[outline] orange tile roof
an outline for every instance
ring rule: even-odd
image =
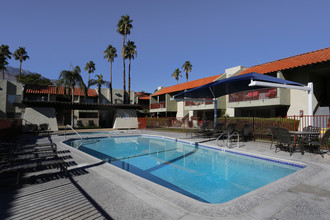
[[[150,96],[142,96],[144,97],[139,97],[139,99],[144,100],[150,100]]]
[[[56,87],[54,86],[48,85],[50,86],[36,86],[26,85],[25,88],[25,92],[28,94],[56,94]],[[88,89],[87,91],[87,95],[90,97],[97,97],[98,95],[95,89]],[[74,93],[74,95],[80,96],[84,96],[84,94],[83,90],[79,88],[75,88]],[[59,94],[63,95],[64,93],[64,88],[59,86],[57,94]]]
[[[195,80],[172,86],[168,87],[166,87],[160,90],[153,94],[151,95],[154,96],[170,93],[180,91],[197,87],[201,86],[214,81],[216,79],[222,75],[222,74],[218,75]]]
[[[246,74],[246,73],[255,72],[263,74],[282,70],[294,68],[308,65],[318,63],[325,62],[330,60],[330,47],[326,48],[310,52],[282,59],[266,63],[250,67],[246,69],[239,73],[239,75]]]

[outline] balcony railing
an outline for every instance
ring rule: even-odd
[[[185,101],[185,106],[198,106],[203,104],[206,105],[213,104],[213,101],[207,101],[210,100],[214,100],[211,98],[205,98],[204,100],[206,101]]]
[[[151,109],[155,109],[166,108],[166,102],[159,102],[157,103],[152,103],[150,106]]]
[[[268,89],[262,89],[250,91],[246,91],[237,93],[230,94],[229,97],[229,102],[240,102],[244,101],[261,100],[277,98],[277,88],[270,88]]]

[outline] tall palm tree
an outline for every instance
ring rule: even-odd
[[[87,97],[87,89],[85,84],[80,74],[81,72],[81,70],[79,66],[77,66],[72,70],[65,70],[61,71],[59,78],[59,79],[56,84],[56,91],[58,91],[58,88],[63,85],[64,95],[69,95],[71,91],[72,103],[74,103],[74,93],[75,87],[78,83],[79,86],[84,92],[85,97]],[[71,127],[72,126],[73,128],[74,124],[74,111],[72,107]]]
[[[172,77],[176,79],[177,81],[177,85],[178,83],[179,77],[182,77],[181,72],[179,69],[180,68],[176,68],[172,75]]]
[[[101,74],[99,75],[94,75],[98,78],[95,80],[96,79],[91,80],[91,85],[97,85],[98,89],[98,104],[100,104],[100,100],[101,88],[102,85],[106,85],[106,81],[103,80],[103,75]],[[98,109],[98,120],[100,120],[100,112]]]
[[[15,60],[19,60],[20,61],[19,76],[19,81],[21,78],[21,70],[22,62],[26,60],[26,59],[30,59],[26,52],[25,47],[19,47],[14,53],[13,55],[15,59]]]
[[[130,103],[130,95],[131,81],[130,72],[131,66],[131,62],[132,58],[134,60],[135,55],[137,55],[136,46],[133,41],[128,41],[126,46],[125,49],[125,56],[128,60],[129,58],[129,64],[128,81],[128,100]]]
[[[188,73],[192,71],[192,66],[190,62],[191,61],[187,61],[183,64],[182,68],[186,75],[186,79],[188,83]]]
[[[109,45],[104,52],[104,58],[107,59],[108,62],[110,62],[110,85],[109,83],[110,91],[110,95],[111,103],[113,103],[112,88],[112,63],[114,62],[114,58],[117,57],[117,53],[115,52],[117,52],[116,48],[111,45]]]
[[[87,71],[88,71],[88,89],[90,86],[90,74],[93,73],[94,73],[95,69],[95,63],[93,61],[89,61],[88,64],[87,62],[84,70]]]
[[[123,66],[123,81],[124,99],[124,103],[126,103],[125,99],[126,91],[126,85],[125,68],[125,42],[126,36],[130,34],[130,31],[133,27],[131,23],[134,20],[130,20],[129,15],[124,15],[126,16],[122,16],[117,25],[117,32],[123,36],[123,45],[122,50]]]
[[[8,65],[7,58],[10,59],[11,59],[11,52],[9,50],[9,46],[4,44],[0,46],[0,69],[2,70],[3,80],[4,78],[4,70],[6,70],[6,65]]]

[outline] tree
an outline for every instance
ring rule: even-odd
[[[88,71],[88,89],[90,86],[90,74],[93,73],[94,73],[95,69],[95,63],[93,61],[89,61],[88,64],[87,62],[84,70],[87,71]]]
[[[87,97],[87,89],[85,84],[80,74],[81,72],[81,70],[79,66],[77,66],[72,70],[65,70],[61,71],[59,78],[59,79],[56,84],[56,91],[58,91],[58,88],[63,85],[64,95],[69,95],[71,90],[72,102],[73,104],[74,102],[74,90],[77,83],[79,86],[84,92],[85,97]],[[72,107],[72,112],[71,125],[73,128],[74,124],[74,111]]]
[[[134,59],[134,56],[137,55],[136,46],[133,41],[128,41],[126,46],[125,49],[125,58],[129,59],[129,64],[128,81],[128,100],[130,103],[130,96],[131,80],[130,74],[131,64],[131,60]]]
[[[19,76],[19,81],[21,78],[21,70],[22,62],[26,60],[26,59],[30,59],[26,52],[25,47],[19,47],[14,53],[13,55],[15,59],[15,60],[19,60],[20,61]]]
[[[4,76],[4,72],[6,69],[6,65],[8,65],[7,58],[10,59],[11,59],[11,55],[12,55],[10,51],[9,50],[9,46],[4,44],[0,46],[0,70],[2,70],[3,79],[5,78]]]
[[[91,80],[91,85],[97,85],[98,89],[98,104],[100,104],[100,100],[101,88],[102,85],[106,85],[106,81],[103,80],[103,76],[101,73],[100,75],[96,75],[97,79]],[[99,114],[100,116],[100,111],[98,111],[98,120],[100,120]]]
[[[43,77],[39,74],[23,74],[22,73],[20,82],[22,82],[26,84],[35,85],[39,85],[43,86],[52,85],[52,82],[48,79]],[[19,76],[17,76],[16,75],[17,81]]]
[[[104,52],[105,55],[104,58],[107,59],[108,62],[110,62],[110,85],[109,83],[110,91],[110,95],[111,103],[113,103],[112,88],[112,63],[114,62],[114,58],[117,57],[116,51],[117,52],[116,48],[111,45],[109,45]]]
[[[179,77],[182,77],[181,72],[179,69],[180,68],[176,68],[172,75],[172,77],[176,79],[177,81],[177,85],[178,83]]]
[[[182,68],[186,75],[186,79],[188,83],[188,73],[192,71],[192,66],[190,62],[191,61],[187,61],[183,64]]]
[[[123,36],[123,45],[122,50],[123,66],[123,81],[124,99],[124,103],[126,103],[125,99],[126,89],[126,84],[125,67],[125,42],[126,36],[130,34],[130,31],[133,27],[131,23],[134,20],[130,20],[129,15],[124,15],[126,16],[122,16],[117,25],[117,32]]]

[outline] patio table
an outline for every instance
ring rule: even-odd
[[[310,146],[309,140],[317,138],[320,136],[320,132],[312,131],[289,131],[290,134],[294,136],[294,142],[299,144],[301,148],[301,152],[304,153],[304,148],[306,144],[309,146]]]

